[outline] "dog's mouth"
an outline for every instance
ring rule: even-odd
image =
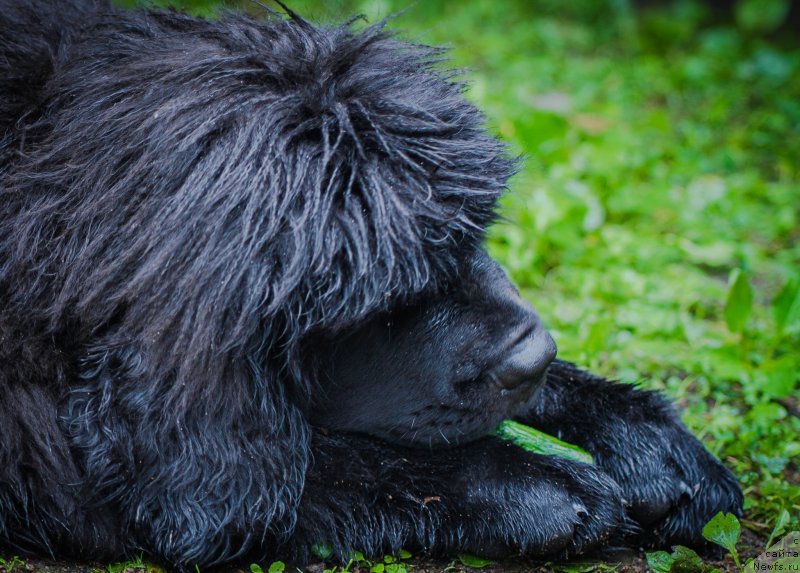
[[[483,386],[483,393],[480,400],[462,401],[454,400],[453,404],[430,404],[398,417],[393,424],[374,428],[369,434],[394,444],[408,447],[427,448],[446,448],[466,444],[494,434],[495,430],[502,421],[527,414],[533,407],[545,383],[547,371],[521,387],[509,389],[497,385],[488,377],[474,383]]]

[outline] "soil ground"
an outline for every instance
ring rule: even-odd
[[[510,559],[494,563],[480,569],[475,569],[462,565],[458,560],[448,561],[414,558],[404,560],[403,564],[410,573],[457,573],[461,572],[502,573],[546,573],[550,572],[571,573],[587,573],[597,571],[615,571],[621,573],[643,573],[649,571],[643,551],[628,551],[605,557],[603,562],[593,561],[574,561],[563,564],[539,563],[518,559]],[[80,563],[34,558],[20,558],[9,569],[10,560],[4,556],[6,560],[5,567],[0,560],[0,573],[23,573],[27,572],[48,573],[158,573],[166,570],[153,566],[145,565],[141,566],[115,567],[99,563]],[[763,551],[766,540],[744,528],[738,546],[742,563],[750,558],[755,557]],[[705,559],[705,564],[715,567],[723,573],[739,573],[730,556],[714,560]],[[321,573],[334,565],[320,562],[295,570],[304,573]],[[251,573],[248,566],[233,568],[218,569],[215,573]],[[369,567],[354,566],[350,568],[350,573],[369,573]],[[285,571],[293,571],[288,566]]]

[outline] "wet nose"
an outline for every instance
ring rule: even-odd
[[[557,350],[555,343],[549,333],[543,328],[537,328],[512,346],[500,363],[489,372],[489,376],[500,388],[510,390],[527,383],[531,384],[540,381],[547,368],[555,358]]]

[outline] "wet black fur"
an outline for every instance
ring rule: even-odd
[[[328,541],[339,556],[355,548],[372,554],[404,548],[436,554],[477,553],[575,554],[606,542],[698,542],[698,526],[719,509],[739,511],[741,496],[731,477],[681,425],[670,406],[659,396],[603,381],[558,361],[526,421],[586,447],[597,457],[597,467],[527,454],[492,438],[441,450],[406,448],[367,436],[313,431],[307,416],[318,384],[318,341],[349,332],[367,318],[455,287],[458,273],[475,254],[514,166],[500,143],[484,132],[480,113],[462,98],[460,84],[438,68],[439,50],[400,42],[381,28],[315,27],[296,17],[255,20],[231,14],[211,23],[172,12],[124,12],[92,1],[0,0],[0,546],[20,551],[112,559],[139,551],[180,567],[206,566],[245,556],[306,558],[311,542]]]

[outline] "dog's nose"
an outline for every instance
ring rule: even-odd
[[[555,358],[557,351],[556,344],[550,335],[544,328],[538,327],[511,347],[502,361],[489,371],[489,378],[502,389],[510,390],[525,384],[531,384],[540,382],[547,368]]]

